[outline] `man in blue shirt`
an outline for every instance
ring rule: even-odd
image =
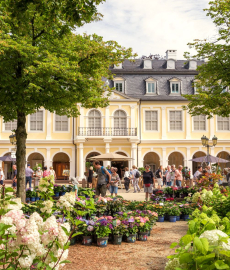
[[[27,183],[29,183],[29,188],[31,188],[32,178],[32,177],[34,173],[35,172],[31,169],[29,164],[28,163],[26,170],[25,169],[26,182],[26,186],[27,188]]]

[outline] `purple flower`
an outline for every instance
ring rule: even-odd
[[[109,224],[109,228],[112,229],[113,229],[113,228],[112,224]]]
[[[94,227],[92,226],[88,226],[87,229],[89,231],[93,231],[94,229]]]
[[[95,225],[95,222],[93,220],[89,220],[89,225],[93,225],[91,226]]]
[[[130,228],[133,228],[134,226],[135,225],[131,223],[130,226]]]
[[[134,222],[134,218],[131,218],[127,221],[131,223]]]
[[[123,215],[123,212],[118,212],[119,215]]]
[[[105,220],[100,220],[100,224],[103,226],[107,226],[107,221]]]

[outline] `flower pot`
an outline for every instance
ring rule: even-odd
[[[176,222],[176,216],[169,216],[169,222]]]
[[[169,215],[166,214],[164,217],[164,220],[167,221],[169,220]]]
[[[35,197],[31,197],[30,200],[31,202],[35,202],[36,200],[36,198]]]
[[[90,246],[92,244],[93,240],[92,236],[83,236],[82,244],[88,246]]]
[[[184,214],[181,214],[180,216],[180,220],[181,218],[183,221],[184,217]]]
[[[59,197],[59,192],[58,192],[54,194],[55,197]]]
[[[70,239],[70,245],[75,245],[77,241],[77,236],[73,237]]]
[[[113,235],[113,244],[116,245],[121,245],[122,239],[122,235]]]
[[[108,237],[100,237],[102,238],[97,238],[97,246],[102,247],[107,247],[108,241]]]
[[[26,202],[30,202],[30,198],[27,197],[26,200]]]
[[[148,232],[139,232],[138,236],[138,240],[141,241],[147,241]]]
[[[136,234],[129,234],[131,235],[127,236],[127,242],[130,243],[135,243],[136,241]]]
[[[180,221],[180,216],[176,216],[176,221]]]
[[[189,215],[184,215],[184,221],[189,220]]]
[[[36,197],[36,201],[40,200],[40,198],[38,197]]]
[[[66,192],[59,192],[59,196],[61,196],[65,195]]]
[[[148,232],[148,236],[151,236],[151,228]]]
[[[158,216],[158,220],[156,221],[160,222],[164,222],[164,218],[166,217],[162,216]]]

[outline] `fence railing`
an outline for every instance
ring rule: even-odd
[[[78,136],[137,136],[137,128],[99,128],[81,127],[79,127],[78,130]]]

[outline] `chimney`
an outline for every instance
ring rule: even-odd
[[[174,59],[176,62],[177,58],[177,50],[167,50],[166,53],[166,60],[170,59]]]

